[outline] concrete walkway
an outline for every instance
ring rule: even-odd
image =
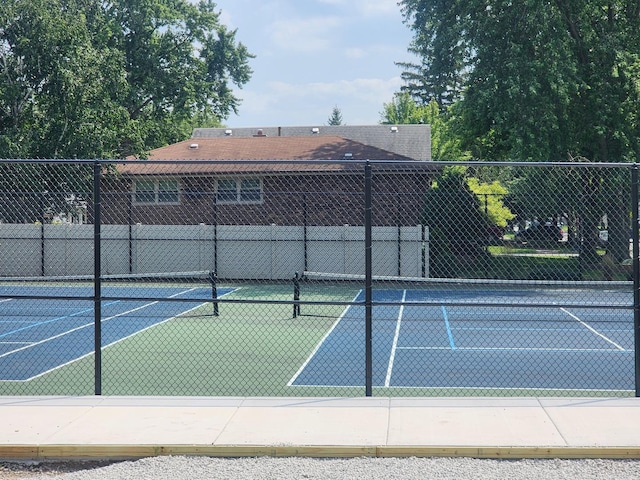
[[[289,398],[130,397],[0,397],[0,459],[62,459],[134,458],[158,455],[271,456],[467,456],[481,458],[640,458],[640,399],[633,398]]]

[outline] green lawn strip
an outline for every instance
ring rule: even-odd
[[[486,278],[522,280],[530,279],[543,280],[579,280],[581,276],[578,256],[555,254],[526,255],[490,255],[475,262],[467,267],[466,271],[460,272],[460,277],[477,278]]]

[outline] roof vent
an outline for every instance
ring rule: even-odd
[[[315,135],[315,134],[319,134],[319,128],[315,127],[311,129],[311,133]]]
[[[256,137],[265,137],[268,135],[264,134],[264,133],[263,129],[258,129],[257,132],[258,133],[253,136]]]
[[[199,144],[197,143],[194,143],[190,144],[189,148],[192,149],[197,149],[199,148]]]
[[[391,133],[397,133],[398,131],[398,127],[396,126],[391,126],[390,129]]]
[[[232,136],[233,134],[233,130],[229,129],[228,129],[226,130],[225,131],[225,136]]]

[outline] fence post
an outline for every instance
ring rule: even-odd
[[[40,226],[40,257],[41,261],[40,268],[40,275],[44,277],[46,274],[46,246],[45,231],[45,227],[44,220],[42,220]]]
[[[365,168],[365,343],[365,377],[366,375],[365,395],[369,397],[372,396],[372,295],[372,194],[372,179],[371,164],[367,161]]]
[[[128,235],[128,270],[129,274],[134,273],[134,257],[133,250],[134,246],[133,239],[133,205],[134,197],[133,199],[133,193],[128,196],[127,211]]]
[[[216,273],[216,275],[219,270],[218,261],[218,211],[217,194],[217,190],[213,195],[213,216],[212,220],[213,230],[213,269]]]
[[[308,220],[307,201],[307,197],[306,193],[303,193],[303,243],[304,259],[304,263],[303,272],[308,270]]]
[[[101,346],[102,342],[101,327],[101,187],[100,183],[101,177],[101,165],[99,161],[94,161],[93,184],[93,199],[94,221],[94,391],[95,395],[102,395],[102,371]]]
[[[638,173],[638,164],[634,164],[632,171],[632,248],[633,288],[634,333],[635,387],[635,396],[640,398],[640,256],[639,233],[639,214]]]
[[[46,273],[46,261],[45,254],[46,256],[45,223],[45,214],[44,212],[45,208],[44,193],[38,193],[39,212],[40,234],[40,275],[45,277]]]
[[[301,307],[299,302],[300,300],[300,280],[299,273],[296,271],[293,280],[294,290],[293,301],[294,299],[293,308],[293,317],[294,319],[301,314]]]
[[[213,271],[210,271],[208,277],[209,275],[209,280],[212,292],[213,306],[213,316],[219,316],[219,306],[217,288],[217,272]]]

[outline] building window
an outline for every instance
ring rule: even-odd
[[[216,191],[216,199],[218,203],[260,203],[262,200],[262,183],[260,179],[255,178],[245,179],[226,178],[217,180]]]
[[[134,203],[139,204],[178,204],[180,199],[179,182],[174,179],[153,179],[151,180],[136,180],[134,183]]]

